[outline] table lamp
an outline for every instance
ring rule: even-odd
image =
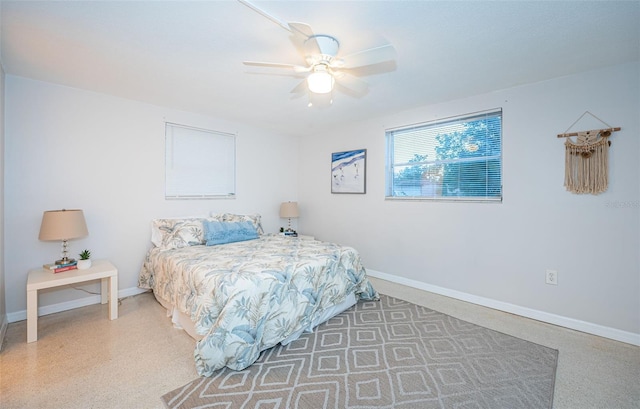
[[[298,209],[297,202],[283,202],[280,207],[280,218],[288,218],[288,226],[287,231],[291,231],[291,218],[299,218],[299,213]]]
[[[61,259],[55,261],[55,264],[69,264],[76,260],[68,258],[67,243],[68,240],[87,236],[88,232],[82,209],[69,210],[63,209],[61,210],[53,210],[44,212],[40,229],[39,240],[48,241],[53,241],[62,240],[62,255]]]

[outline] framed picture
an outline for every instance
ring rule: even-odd
[[[331,162],[331,193],[345,193],[362,194],[366,193],[366,149],[356,150],[332,153]]]

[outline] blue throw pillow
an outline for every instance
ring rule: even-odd
[[[204,228],[204,238],[207,246],[250,240],[258,238],[258,234],[254,224],[249,221],[239,222],[223,222],[206,220],[203,224]]]

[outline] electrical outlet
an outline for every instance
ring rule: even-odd
[[[545,280],[546,284],[555,285],[559,284],[558,283],[558,271],[554,270],[547,269],[546,271]]]

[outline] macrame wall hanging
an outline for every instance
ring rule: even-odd
[[[557,134],[558,138],[567,138],[565,142],[565,188],[571,192],[581,194],[598,194],[606,191],[608,184],[608,150],[611,144],[609,138],[612,133],[621,129],[612,127],[586,110],[563,134]],[[606,126],[607,128],[567,133],[584,115],[588,114]],[[570,137],[576,136],[575,143]]]

